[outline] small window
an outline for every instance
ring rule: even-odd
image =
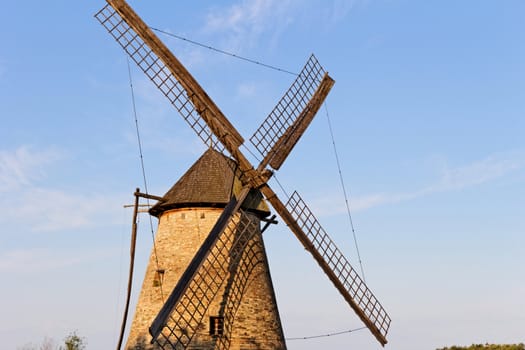
[[[201,219],[204,219],[205,217],[205,213],[201,213],[200,216]]]
[[[181,219],[185,219],[186,216],[185,213],[181,213]]]
[[[224,317],[220,316],[210,316],[210,326],[209,331],[210,335],[215,336],[219,336],[223,335],[224,327]]]
[[[153,286],[156,287],[160,287],[162,284],[165,271],[166,270],[160,269],[158,270],[156,270],[153,281]]]

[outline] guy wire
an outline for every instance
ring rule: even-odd
[[[362,327],[348,330],[337,332],[319,335],[307,336],[302,337],[286,338],[287,341],[302,340],[307,340],[311,339],[328,337],[340,335],[366,329],[368,328],[365,326]]]
[[[329,114],[327,104],[325,101],[324,105],[330,133],[334,152],[335,156],[341,185],[344,196],[347,212],[348,217],[358,258],[359,263],[362,277],[364,282],[366,283],[365,275],[359,248],[356,234],[351,214],[349,202],[344,182],[342,173],[338,154],[333,131]]]
[[[299,74],[271,65],[267,64],[229,52],[189,39],[163,30],[157,29],[159,28],[150,27],[150,29],[168,36],[199,46],[216,52],[236,58],[251,63],[267,68],[281,72],[296,76]]]
[[[142,173],[144,185],[145,193],[148,194],[147,180],[146,175],[143,153],[142,148],[142,144],[139,129],[138,118],[136,108],[135,98],[132,77],[130,65],[128,56],[127,58],[127,62],[129,81],[131,92],[133,112],[136,130],[140,159]],[[159,270],[159,263],[158,259],[152,219],[150,214],[149,217],[150,228],[153,244],[153,249],[157,270]],[[161,299],[164,300],[163,295],[162,282],[162,278],[160,284],[160,289]],[[150,199],[146,198],[147,204],[149,207],[149,200]]]

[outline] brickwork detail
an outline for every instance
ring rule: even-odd
[[[211,303],[206,315],[197,327],[197,331],[187,349],[229,349],[233,350],[280,349],[286,348],[269,271],[263,240],[257,223],[257,230],[246,246],[239,264],[232,268],[231,274]],[[158,272],[154,252],[152,251],[126,346],[126,350],[155,349],[150,343],[151,339],[148,329],[166,299],[223,210],[216,208],[184,208],[165,212],[161,215],[156,236],[156,250],[160,273]],[[224,319],[223,335],[210,335],[210,317],[220,317]],[[258,218],[250,214],[254,219],[258,222]],[[158,280],[162,278],[162,288]]]

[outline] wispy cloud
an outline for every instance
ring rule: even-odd
[[[481,184],[502,176],[514,170],[521,168],[525,165],[524,154],[504,154],[502,155],[492,155],[484,159],[456,168],[450,168],[445,165],[442,172],[442,176],[440,182],[435,185],[428,188],[427,192],[436,192],[449,190],[460,189]]]
[[[213,8],[208,14],[205,30],[209,32],[220,33],[228,38],[228,45],[227,49],[239,51],[243,48],[248,46],[254,45],[263,33],[267,34],[271,37],[293,22],[293,9],[296,2],[292,0],[245,0],[225,8]]]
[[[94,227],[100,222],[113,223],[119,216],[118,208],[122,208],[122,203],[117,196],[98,194],[89,195],[73,194],[61,190],[30,187],[22,191],[18,192],[16,196],[10,196],[9,200],[0,200],[0,208],[5,214],[0,222],[24,222],[23,229],[29,229],[34,232],[47,232],[71,229]]]
[[[491,155],[483,159],[471,163],[456,167],[449,167],[445,162],[442,168],[438,180],[422,188],[407,192],[377,193],[361,196],[357,196],[350,199],[351,205],[351,209],[355,211],[364,210],[383,205],[400,203],[433,194],[451,191],[458,191],[468,188],[481,185],[502,177],[514,171],[525,168],[525,155],[521,152],[510,152],[503,154]],[[317,201],[314,206],[322,211],[322,208],[326,208],[329,202],[333,203],[333,197],[328,200]],[[332,209],[333,205],[328,206]]]
[[[35,150],[28,146],[23,146],[13,151],[8,151],[4,150],[0,151],[0,192],[3,192],[18,189],[20,186],[27,185],[44,174],[44,166],[55,161],[61,157],[61,153],[55,149],[39,150]]]
[[[316,0],[308,2],[304,2],[297,0],[238,0],[237,2],[226,6],[214,5],[208,9],[203,23],[199,26],[201,34],[208,36],[207,40],[216,48],[237,54],[241,54],[254,46],[273,47],[290,26],[297,25],[308,28],[332,25],[343,21],[354,8],[360,5],[366,4],[369,0]],[[194,65],[200,65],[209,61],[203,51],[180,47],[176,55],[181,57],[184,64],[190,68]],[[163,31],[173,32],[169,29],[164,27]]]
[[[110,252],[93,251],[81,254],[64,251],[58,252],[47,249],[37,248],[32,248],[28,249],[19,249],[0,253],[0,272],[20,273],[29,272],[31,273],[40,272],[63,268],[104,258],[109,256]]]
[[[370,0],[333,0],[329,1],[321,0],[306,3],[295,0],[244,0],[225,8],[213,8],[208,14],[205,29],[210,32],[217,32],[228,35],[233,48],[238,48],[242,45],[252,44],[264,34],[274,41],[284,29],[299,19],[307,19],[309,24],[314,22],[316,26],[320,23],[333,24],[344,20],[355,7],[366,3]]]
[[[40,186],[36,183],[45,177],[47,167],[54,165],[60,159],[64,153],[53,148],[36,150],[28,146],[22,146],[12,151],[0,150],[0,210],[3,214],[0,218],[0,223],[5,227],[11,224],[15,227],[21,227],[13,223],[24,222],[23,229],[33,231],[50,231],[94,226],[97,222],[111,220],[109,212],[115,213],[111,208],[120,208],[118,197],[106,194],[72,194],[64,190]]]
[[[327,8],[329,12],[327,13],[327,17],[331,23],[336,23],[341,21],[346,18],[346,17],[351,11],[354,7],[360,3],[366,2],[366,0],[333,0],[331,6]]]

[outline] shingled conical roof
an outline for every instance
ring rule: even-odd
[[[208,149],[190,168],[164,196],[162,201],[160,201],[150,209],[150,214],[158,217],[165,211],[178,208],[197,207],[225,207],[233,196],[238,193],[243,186],[237,176],[237,165],[235,161],[212,149]],[[269,209],[262,199],[262,195],[257,191],[252,191],[245,203],[245,209],[256,212],[263,217],[269,215]]]

